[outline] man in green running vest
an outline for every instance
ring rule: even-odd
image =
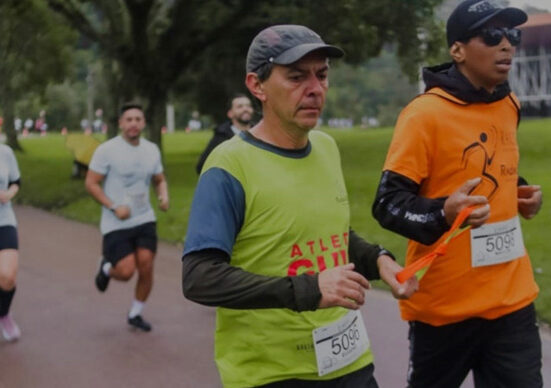
[[[246,66],[246,86],[262,106],[263,119],[255,126],[218,146],[209,156],[203,168],[193,200],[183,256],[183,289],[186,297],[198,303],[217,307],[217,317],[215,358],[224,387],[268,386],[273,387],[378,387],[373,375],[373,358],[359,309],[364,302],[365,290],[369,288],[368,280],[381,278],[390,285],[396,298],[407,298],[417,289],[416,279],[401,285],[396,282],[395,275],[401,268],[383,247],[367,243],[350,229],[349,205],[338,148],[331,137],[321,131],[311,131],[317,123],[324,105],[328,84],[329,58],[340,57],[344,54],[340,48],[325,44],[318,34],[303,26],[279,25],[262,30],[250,45]]]

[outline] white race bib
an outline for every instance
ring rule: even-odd
[[[312,332],[317,362],[318,368],[318,375],[323,376],[334,371],[342,368],[356,361],[369,347],[369,341],[360,311],[352,310],[339,320],[329,325],[315,329]]]
[[[514,260],[524,255],[525,251],[520,222],[518,216],[505,221],[482,225],[481,227],[475,229],[471,229],[471,253],[472,267],[476,267],[492,265],[506,262]]]

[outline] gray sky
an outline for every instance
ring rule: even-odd
[[[509,0],[511,6],[517,7],[520,8],[524,8],[525,5],[529,5],[540,9],[551,10],[551,1],[547,0]]]

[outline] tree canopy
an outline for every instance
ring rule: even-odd
[[[329,118],[341,118],[352,119],[355,124],[361,124],[365,126],[378,125],[389,126],[394,124],[398,113],[419,91],[419,87],[417,83],[412,84],[401,71],[394,52],[391,47],[384,49],[378,57],[371,60],[367,63],[355,66],[344,63],[338,63],[331,68],[330,86],[327,96],[326,107],[323,112],[323,117],[325,124]],[[368,125],[368,119],[375,120]]]
[[[261,29],[273,24],[291,23],[307,25],[316,31],[328,42],[341,46],[347,53],[345,60],[350,63],[359,63],[378,54],[385,43],[396,42],[403,70],[412,77],[416,76],[418,64],[433,48],[436,26],[432,10],[442,0],[391,0],[372,2],[361,0],[275,0],[270,2],[254,0],[46,0],[51,9],[64,16],[70,25],[97,44],[103,56],[111,62],[113,88],[118,96],[118,104],[123,100],[137,98],[145,104],[148,123],[148,137],[159,144],[166,103],[171,96],[184,94],[195,99],[201,111],[220,116],[224,110],[227,97],[236,91],[243,90],[244,66],[247,49],[252,39]]]
[[[3,127],[6,133],[8,145],[15,149],[21,149],[14,128],[14,107],[19,98],[30,92],[43,92],[48,82],[52,80],[62,80],[70,62],[70,56],[67,48],[69,43],[75,38],[75,34],[68,30],[63,24],[59,22],[59,18],[53,17],[44,3],[38,0],[5,0],[0,3],[0,74],[0,104],[4,117],[4,123]]]

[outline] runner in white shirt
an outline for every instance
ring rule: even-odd
[[[166,211],[169,206],[167,183],[163,171],[160,152],[156,145],[140,136],[146,124],[142,107],[137,104],[128,103],[122,107],[119,122],[121,135],[105,142],[97,148],[91,160],[85,183],[87,191],[103,206],[100,227],[103,238],[103,256],[95,280],[96,287],[103,293],[107,288],[110,278],[122,281],[128,281],[137,270],[138,276],[134,299],[128,317],[128,324],[144,331],[151,331],[151,325],[142,318],[141,314],[153,283],[153,261],[157,248],[156,219],[149,199],[150,183],[153,182],[161,210]]]
[[[11,204],[11,200],[18,192],[20,185],[20,174],[17,162],[14,154],[11,148],[0,143],[0,330],[5,340],[10,341],[15,341],[20,337],[21,333],[19,328],[13,319],[9,312],[15,291],[15,287],[18,264],[18,240],[16,219]]]

